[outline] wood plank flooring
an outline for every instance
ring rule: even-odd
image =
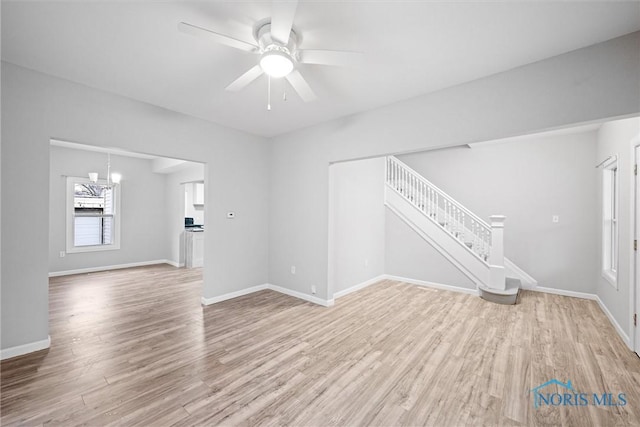
[[[373,426],[418,425],[443,426],[478,425],[556,425],[595,426],[640,424],[640,360],[625,347],[596,302],[533,292],[523,292],[517,306],[499,306],[468,295],[385,281],[339,299],[334,307],[325,308],[271,291],[263,291],[207,307],[200,306],[201,272],[162,265],[56,278],[50,280],[50,349],[1,362],[1,425],[125,425],[166,426],[217,425]],[[542,407],[535,410],[529,390],[551,379],[570,380],[577,392],[626,392],[627,406]]]

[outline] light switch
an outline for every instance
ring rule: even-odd
[[[557,215],[553,215],[552,218],[552,222],[555,223],[559,223],[559,216]]]

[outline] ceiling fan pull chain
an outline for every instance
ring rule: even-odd
[[[266,76],[268,77],[268,95],[267,110],[270,111],[271,109],[271,78],[270,76]]]
[[[283,84],[283,101],[287,101],[286,84],[287,83]]]

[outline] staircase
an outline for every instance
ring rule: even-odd
[[[504,257],[503,238],[505,217],[501,215],[490,216],[490,223],[486,222],[395,157],[388,156],[386,164],[385,205],[403,220],[425,240],[437,249],[453,264],[476,284],[483,299],[504,304],[515,304],[521,281],[516,274],[508,275]],[[509,270],[519,270],[514,266]]]

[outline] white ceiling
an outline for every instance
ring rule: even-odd
[[[2,59],[22,66],[259,135],[272,136],[332,119],[374,108],[502,71],[640,30],[640,2],[516,1],[445,2],[441,1],[300,1],[293,26],[302,37],[301,48],[363,51],[365,62],[357,67],[344,68],[302,64],[298,67],[319,97],[316,101],[304,104],[289,88],[287,102],[282,101],[283,80],[274,81],[273,111],[266,111],[267,84],[264,75],[240,93],[227,92],[223,88],[256,63],[257,56],[178,32],[177,23],[185,21],[252,42],[252,27],[255,22],[270,16],[270,2],[232,1],[187,2],[124,1],[20,2],[2,1]]]

